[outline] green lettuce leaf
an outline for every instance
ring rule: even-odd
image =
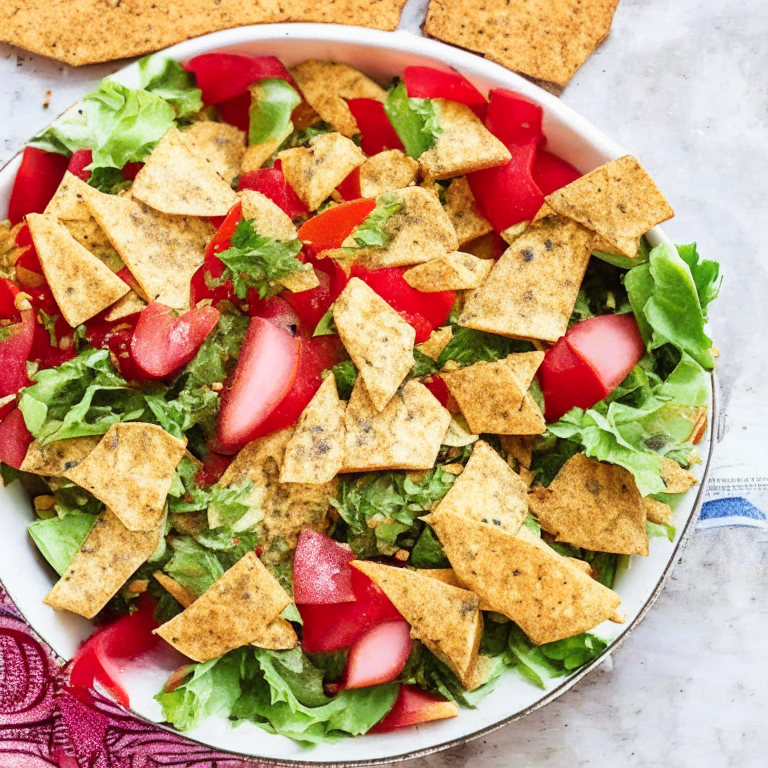
[[[347,400],[351,397],[351,394],[358,375],[358,371],[352,360],[347,359],[335,364],[329,371],[335,376],[338,394],[340,399]],[[324,377],[327,372],[323,372]]]
[[[436,107],[433,101],[429,99],[409,99],[404,82],[400,82],[390,89],[384,104],[385,111],[394,129],[403,143],[407,154],[411,157],[416,158],[435,145],[438,137],[442,131],[439,124],[439,118]]]
[[[195,77],[173,59],[159,55],[145,57],[139,61],[140,76],[143,89],[158,96],[171,104],[175,111],[177,120],[187,120],[203,109],[202,92],[195,85]]]
[[[206,339],[191,362],[186,366],[184,373],[190,376],[198,386],[210,385],[214,383],[223,383],[235,369],[249,324],[249,318],[239,312],[227,312],[222,314],[215,329]]]
[[[363,223],[354,230],[351,236],[359,247],[371,247],[386,248],[392,238],[384,229],[386,222],[396,213],[403,209],[404,203],[400,195],[394,192],[389,192],[380,196],[373,211],[367,216]]]
[[[96,515],[75,512],[62,517],[53,517],[49,519],[36,521],[28,526],[29,534],[40,551],[57,573],[62,576],[90,532],[97,519]]]
[[[441,370],[447,362],[454,361],[462,367],[468,366],[478,362],[493,362],[506,357],[511,353],[532,351],[534,347],[530,342],[511,339],[494,334],[459,326],[454,329],[454,334],[451,340],[442,351],[435,364],[436,370]]]
[[[318,323],[313,333],[313,337],[331,335],[336,335],[338,334],[333,315],[332,309],[329,309],[323,316]]]
[[[301,102],[301,98],[294,88],[287,82],[281,79],[266,79],[259,82],[256,92],[253,96],[249,113],[249,144],[254,145],[281,138],[288,132],[292,131],[292,125],[291,116],[293,111]]]
[[[412,551],[409,562],[413,567],[422,569],[429,568],[451,568],[450,564],[442,546],[430,526],[425,526]]]

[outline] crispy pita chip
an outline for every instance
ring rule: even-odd
[[[591,253],[592,233],[576,222],[558,217],[549,217],[532,226],[506,250],[482,286],[469,295],[459,320],[460,325],[515,338],[538,339],[555,342],[565,333]]]
[[[337,24],[351,24],[390,31],[397,29],[405,0],[388,0],[372,3],[368,0],[336,0],[330,3],[325,0],[303,0],[288,11],[290,21],[300,21]],[[355,95],[348,95],[344,98],[355,98]],[[366,96],[372,99],[376,96]]]
[[[560,215],[576,221],[596,233],[611,246],[609,252],[617,252],[628,257],[637,257],[641,236],[657,225],[673,217],[674,212],[649,175],[633,156],[627,155],[602,166],[546,197],[547,204]],[[597,250],[607,250],[604,245]]]
[[[184,142],[178,129],[171,129],[157,145],[136,177],[131,188],[132,197],[162,213],[184,216],[225,216],[236,201],[236,195],[229,184],[215,171],[212,165],[197,158]]]
[[[240,172],[241,164],[246,148],[246,138],[245,133],[236,127],[227,123],[208,121],[199,121],[192,124],[190,128],[180,133],[181,140],[197,160],[211,168],[229,185]]]
[[[502,435],[500,438],[501,447],[508,457],[514,458],[523,468],[530,469],[532,457],[532,446],[530,438],[525,436],[518,436]]]
[[[445,568],[441,569],[416,569],[415,572],[425,577],[436,579],[451,586],[457,587],[461,589],[466,589],[465,585],[459,580],[452,568]],[[482,611],[493,610],[480,599],[478,608]]]
[[[297,293],[310,290],[320,285],[320,281],[314,268],[311,263],[305,263],[303,268],[294,273],[283,278],[279,281],[280,285],[287,289],[293,293]]]
[[[478,288],[487,277],[493,266],[493,261],[479,258],[457,251],[416,266],[406,271],[403,276],[407,283],[417,290],[428,293],[449,290],[462,290]]]
[[[82,194],[82,187],[89,185],[70,172],[66,171],[60,184],[44,211],[45,215],[68,221],[89,221],[92,216],[86,204]]]
[[[663,459],[661,470],[662,479],[665,484],[665,492],[674,494],[679,493],[684,493],[697,484],[698,480],[691,472],[681,467],[677,462],[672,459]]]
[[[36,440],[30,444],[21,466],[21,471],[46,476],[60,477],[83,461],[96,447],[101,439],[97,436],[86,436],[56,441],[45,445]]]
[[[531,78],[564,87],[578,69],[608,34],[618,0],[591,0],[588,4],[575,0],[532,0],[510,3],[505,0],[489,0],[467,12],[467,5],[459,0],[431,0],[424,29],[427,34],[438,39],[482,54],[487,58]]]
[[[70,326],[76,327],[112,304],[128,292],[129,287],[107,267],[74,239],[63,224],[53,217],[39,214],[28,214],[26,220],[44,273],[63,316]]]
[[[192,277],[203,261],[206,246],[213,234],[213,228],[208,220],[193,217],[169,216],[127,198],[105,194],[89,187],[84,193],[89,208],[148,298],[176,309],[189,309],[189,288]]]
[[[407,156],[400,150],[386,150],[368,158],[360,168],[359,180],[361,196],[365,198],[373,198],[385,193],[405,188],[415,182],[418,174],[418,162]]]
[[[246,149],[241,162],[240,170],[242,174],[248,173],[252,171],[260,169],[276,152],[287,136],[280,138],[272,139],[256,144],[249,145]],[[290,135],[290,126],[288,126],[288,135]]]
[[[413,350],[415,331],[394,309],[359,278],[352,278],[333,305],[333,317],[341,340],[360,373],[372,402],[379,412],[386,406],[414,365]]]
[[[438,180],[450,178],[471,172],[501,165],[511,160],[511,154],[504,144],[489,131],[469,106],[458,102],[439,98],[432,99],[441,131],[434,146],[421,155],[418,162],[422,174],[425,178]]]
[[[526,389],[530,388],[537,371],[544,359],[545,353],[541,351],[533,351],[522,353],[514,353],[507,356],[503,361],[508,368],[514,373],[522,385]]]
[[[427,470],[432,469],[451,419],[450,414],[429,391],[425,386],[413,380],[406,383],[401,392],[394,396],[383,411],[379,413],[371,401],[362,378],[358,377],[345,414],[346,438],[344,466],[339,472],[350,472],[392,469],[404,469]]]
[[[544,530],[555,536],[555,540],[591,550],[622,554],[648,555],[647,517],[642,498],[630,473],[622,467],[600,462],[583,454],[576,454],[566,462],[548,488],[536,487],[528,495],[530,506]]]
[[[426,341],[416,345],[415,349],[433,360],[437,360],[443,350],[453,338],[453,331],[451,326],[445,326],[432,331],[429,338]]]
[[[154,631],[180,652],[197,662],[204,662],[220,656],[229,651],[251,643],[280,613],[291,601],[287,593],[261,562],[254,552],[249,552],[213,584],[208,590],[181,613]]]
[[[445,209],[455,229],[458,240],[459,247],[493,231],[493,225],[480,213],[466,178],[462,176],[452,180],[445,192],[446,205]]]
[[[76,221],[60,220],[75,240],[108,267],[111,271],[117,273],[126,266],[104,232],[92,216],[86,221]]]
[[[430,520],[443,513],[462,515],[486,524],[496,526],[513,533],[519,529],[528,514],[527,486],[492,447],[483,440],[478,440],[474,445],[471,455],[464,470],[458,477],[446,495],[438,504],[430,515]]]
[[[386,99],[386,91],[362,73],[348,65],[327,61],[307,60],[292,68],[291,73],[305,98],[322,119],[343,135],[349,138],[361,132],[346,102],[347,99],[370,98],[382,102]]]
[[[263,236],[282,241],[290,241],[297,238],[297,230],[289,216],[277,205],[270,199],[261,193],[253,190],[243,190],[236,194],[242,203],[242,214],[244,219],[253,220],[256,231]]]
[[[104,317],[109,322],[114,322],[118,320],[140,312],[146,307],[146,303],[131,289],[128,293],[115,303]]]
[[[673,511],[670,505],[652,498],[652,497],[643,497],[643,503],[646,513],[647,518],[650,522],[662,525],[667,525],[671,523],[673,515]]]
[[[533,643],[542,644],[570,637],[595,628],[614,614],[620,603],[618,595],[589,577],[542,542],[536,545],[495,526],[489,526],[458,515],[444,514],[435,518],[433,527],[459,579],[497,612],[502,613],[518,624]]]
[[[161,571],[157,571],[152,575],[168,593],[184,608],[188,608],[197,598],[195,594],[183,586],[177,581]]]
[[[331,374],[327,376],[314,396],[301,415],[294,432],[286,447],[280,475],[280,482],[322,484],[331,481],[342,467],[344,455],[345,435],[344,417],[345,413],[345,403],[339,399],[336,385],[335,376]]]
[[[158,525],[153,531],[129,531],[111,510],[106,509],[99,517],[82,546],[69,565],[65,573],[43,601],[54,609],[69,610],[91,620],[118,591],[136,570],[153,554],[159,543],[163,532],[162,526]]]
[[[167,495],[172,483],[175,470],[185,452],[185,443],[167,433],[159,426],[138,422],[113,424],[94,450],[76,466],[64,473],[66,477],[87,490],[107,505],[130,530],[151,530],[161,521]]]
[[[353,567],[365,574],[380,587],[411,626],[411,635],[420,640],[439,658],[453,670],[464,686],[468,686],[474,675],[482,630],[482,616],[478,608],[480,599],[472,592],[420,574],[415,571],[367,561],[352,561]]]

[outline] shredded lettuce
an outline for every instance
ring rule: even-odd
[[[163,99],[173,107],[177,121],[184,121],[194,116],[203,109],[202,91],[196,87],[194,76],[183,68],[176,60],[159,55],[145,57],[139,61],[140,76],[143,89]]]
[[[367,216],[363,223],[354,230],[351,236],[359,247],[371,247],[386,248],[392,238],[384,229],[386,223],[394,214],[402,210],[405,204],[401,196],[394,192],[389,192],[380,196],[373,211]]]
[[[301,102],[301,98],[294,88],[287,82],[281,79],[266,79],[259,82],[256,91],[252,96],[251,106],[249,112],[249,145],[261,144],[273,140],[280,140],[294,129],[291,119],[292,112]]]
[[[404,145],[406,152],[410,157],[417,158],[426,151],[434,146],[442,130],[439,124],[439,116],[435,103],[429,99],[412,99],[408,97],[407,91],[404,83],[400,82],[390,89],[384,104],[385,111],[393,127]]]
[[[334,375],[336,380],[337,389],[340,399],[347,400],[351,397],[351,394],[358,375],[358,371],[352,360],[347,359],[335,364],[328,372]],[[327,375],[324,370],[323,376]]]
[[[454,334],[451,340],[442,351],[435,364],[436,370],[441,370],[447,362],[452,361],[463,367],[471,365],[477,362],[493,362],[506,357],[511,353],[532,351],[534,347],[530,342],[512,339],[494,334],[475,330],[458,325],[454,330]]]
[[[58,574],[62,576],[90,532],[97,519],[96,515],[77,512],[61,517],[53,517],[49,519],[36,521],[28,526],[29,534],[42,554]]]

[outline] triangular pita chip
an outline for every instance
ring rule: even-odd
[[[647,518],[650,522],[662,525],[666,525],[671,523],[673,515],[673,511],[670,505],[652,498],[649,496],[643,498],[643,503],[646,513]]]
[[[320,285],[320,281],[314,268],[311,263],[305,263],[303,268],[283,278],[278,281],[282,286],[293,293],[297,293],[310,290]]]
[[[330,374],[325,379],[316,393],[301,415],[292,436],[286,446],[280,477],[280,482],[323,484],[331,481],[342,467],[344,455],[345,435],[344,417],[345,413],[345,403],[339,399],[334,375]]]
[[[384,151],[370,157],[360,166],[359,177],[360,195],[365,198],[374,198],[387,192],[406,188],[416,180],[418,173],[418,161],[404,154],[401,150],[394,149]]]
[[[530,438],[525,436],[515,436],[503,435],[499,438],[502,449],[507,456],[513,458],[524,468],[530,469],[532,457],[532,444]]]
[[[131,289],[129,292],[114,304],[104,316],[105,320],[109,322],[114,322],[134,314],[139,313],[146,307],[146,303]]]
[[[26,220],[48,284],[65,319],[70,326],[76,327],[108,307],[128,292],[129,287],[97,258],[75,240],[64,226],[55,218],[39,214],[28,214]]]
[[[406,271],[403,276],[406,282],[417,290],[428,293],[449,290],[464,290],[478,288],[488,276],[494,264],[493,260],[481,259],[472,255],[456,251],[414,267]]]
[[[94,617],[118,591],[130,577],[156,550],[163,532],[162,526],[158,525],[153,531],[129,531],[115,515],[107,508],[99,517],[82,546],[69,565],[66,571],[43,601],[55,609],[68,610],[90,619]]]
[[[458,515],[444,514],[435,518],[433,527],[458,578],[495,610],[516,622],[534,644],[542,644],[570,637],[595,628],[614,614],[620,603],[618,595],[573,566],[549,547],[535,545],[494,526],[489,526]]]
[[[108,267],[111,271],[117,273],[126,266],[104,232],[92,216],[88,220],[80,221],[60,220],[74,239]]]
[[[446,205],[445,209],[455,229],[460,248],[464,244],[483,236],[493,231],[493,225],[480,213],[466,178],[462,176],[452,180],[445,192]]]
[[[153,576],[167,592],[185,608],[189,607],[198,598],[195,594],[183,586],[177,581],[161,571],[156,571]]]
[[[225,122],[199,121],[192,124],[190,128],[181,132],[180,137],[185,145],[199,161],[209,165],[229,185],[240,172],[240,168],[245,149],[246,140],[245,133],[236,127]]]
[[[437,360],[441,353],[453,338],[453,330],[451,326],[445,326],[432,331],[429,337],[426,341],[416,345],[415,349],[433,360]]]
[[[64,473],[66,477],[87,490],[106,504],[130,530],[151,530],[159,523],[176,468],[185,452],[185,443],[166,432],[159,426],[138,422],[113,424],[94,450],[75,467]]]
[[[414,365],[413,350],[415,331],[388,303],[359,278],[352,278],[333,304],[333,317],[341,340],[360,373],[372,402],[380,412],[387,404]]]
[[[44,215],[49,215],[62,220],[71,221],[88,221],[92,216],[86,204],[82,194],[82,188],[88,184],[70,172],[66,171],[60,184],[44,211]]]
[[[59,477],[79,464],[93,451],[100,441],[100,436],[86,436],[51,442],[45,445],[36,440],[30,444],[20,469],[25,472],[47,476]]]
[[[436,579],[449,585],[463,589],[466,589],[465,585],[461,582],[455,572],[452,568],[435,568],[431,569],[415,569],[415,572],[426,577]],[[493,610],[480,599],[478,609],[482,611]]]
[[[690,471],[683,468],[674,460],[667,458],[662,461],[661,471],[661,475],[666,487],[664,492],[673,494],[682,493],[687,491],[698,483],[697,479]]]
[[[269,198],[257,191],[249,190],[242,190],[237,194],[242,204],[242,214],[244,219],[253,221],[254,228],[260,235],[282,241],[290,241],[297,238],[297,230],[289,216]]]
[[[227,571],[201,596],[181,613],[154,631],[181,653],[198,662],[204,662],[218,657],[229,651],[251,643],[280,613],[291,601],[287,593],[261,562],[254,552],[249,552]]]
[[[521,353],[513,353],[504,358],[505,365],[515,374],[522,386],[528,389],[531,385],[538,369],[543,361],[545,353],[541,351],[533,351]]]
[[[421,641],[456,673],[463,685],[467,686],[473,678],[482,631],[482,616],[478,608],[479,597],[470,591],[448,584],[441,580],[429,578],[411,570],[367,561],[353,561],[351,565],[366,575],[380,587],[411,626],[411,635]]]

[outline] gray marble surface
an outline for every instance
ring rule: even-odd
[[[768,367],[765,337],[768,326],[768,246],[764,243],[768,219],[768,4],[763,0],[621,0],[610,37],[581,69],[561,98],[643,161],[678,213],[665,229],[678,243],[696,240],[703,255],[721,261],[726,278],[710,331],[722,353],[719,364],[721,414],[712,483],[753,480],[759,500],[768,501],[768,455],[762,437],[768,425]],[[677,768],[719,767],[758,768],[768,765],[768,567],[768,529],[728,527],[697,531],[656,606],[610,662],[550,706],[486,738],[418,762],[425,766],[539,766],[543,768],[608,765]],[[72,69],[0,44],[0,99],[6,114],[0,125],[0,161],[5,162],[39,129],[118,65]],[[426,2],[413,0],[407,6],[402,26],[417,31]]]

